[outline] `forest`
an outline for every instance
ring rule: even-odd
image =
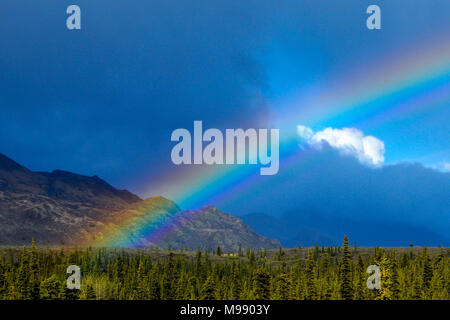
[[[398,248],[359,248],[356,243],[350,245],[346,236],[341,247],[326,247],[299,248],[272,250],[244,250],[240,248],[237,253],[223,252],[219,246],[213,250],[175,250],[155,248],[137,249],[87,248],[46,248],[36,247],[33,242],[30,247],[0,247],[0,300],[182,300],[431,300],[450,300],[450,249],[439,247],[430,248],[413,246]],[[81,289],[70,290],[67,286],[67,268],[70,264],[79,266],[81,271]],[[380,268],[380,289],[368,289],[367,280],[372,275],[366,272],[371,264]]]

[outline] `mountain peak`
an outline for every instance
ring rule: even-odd
[[[29,171],[28,169],[22,166],[8,157],[1,153],[0,154],[0,170],[13,171]]]
[[[261,236],[248,227],[240,218],[224,212],[213,206],[206,206],[199,210],[185,210],[178,213],[176,221],[166,229],[171,231],[164,237],[159,239],[158,245],[165,247],[169,246],[174,248],[181,247],[193,249],[200,247],[206,249],[216,248],[219,244],[222,249],[237,252],[240,244],[245,248],[249,248],[260,249],[265,248],[270,249],[279,248],[281,245],[279,241]]]
[[[180,211],[180,209],[175,202],[172,201],[164,197],[160,196],[155,196],[151,197],[136,203],[135,206],[142,207],[140,208],[149,207],[154,207],[163,208],[167,209],[172,212],[176,212]]]

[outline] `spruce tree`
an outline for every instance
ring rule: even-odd
[[[31,251],[29,268],[30,276],[30,285],[29,283],[30,291],[30,298],[33,300],[38,300],[40,297],[40,286],[39,271],[39,267],[38,258],[35,246],[35,242],[33,238],[32,243],[32,247]]]
[[[311,249],[308,249],[308,252],[305,265],[305,279],[306,283],[305,290],[305,299],[308,300],[315,300],[317,299],[317,295],[315,283],[315,270],[314,255]]]
[[[18,275],[16,285],[18,297],[22,300],[28,300],[31,296],[29,272],[29,258],[28,251],[24,245],[22,251],[20,261],[20,266],[18,271]]]
[[[40,287],[40,299],[47,300],[55,300],[59,298],[60,285],[60,281],[57,279],[56,275],[52,275],[52,276],[48,278],[41,282]]]
[[[292,284],[288,274],[284,273],[281,273],[276,279],[274,289],[273,296],[272,298],[276,300],[289,300],[292,288]]]
[[[399,281],[399,276],[397,259],[396,254],[394,250],[391,250],[390,258],[389,263],[390,261],[390,285],[389,289],[391,293],[391,299],[394,300],[398,300],[400,295],[399,286],[400,286]]]
[[[123,254],[119,253],[116,258],[115,264],[114,264],[113,268],[114,272],[113,270],[114,280],[115,278],[118,282],[123,283],[125,274],[124,268],[124,264],[122,260],[122,255]]]
[[[215,297],[216,283],[213,276],[211,275],[210,274],[207,278],[207,279],[202,288],[201,300],[215,300]]]
[[[232,277],[231,281],[231,285],[229,299],[233,300],[237,300],[240,298],[241,292],[241,281],[238,268],[235,263],[236,262],[233,262],[232,269],[232,273],[231,277]]]
[[[422,278],[424,291],[428,291],[430,287],[431,280],[433,276],[433,272],[430,260],[427,249],[426,245],[423,250],[423,256],[422,254],[423,264],[423,273]]]
[[[364,294],[366,286],[365,272],[364,263],[360,254],[358,254],[357,258],[357,262],[355,270],[356,273],[355,280],[354,300],[363,300],[364,298]]]
[[[94,289],[92,285],[93,284],[87,284],[85,291],[86,289],[85,296],[86,300],[96,300],[96,294]]]
[[[176,289],[175,298],[177,300],[189,299],[186,297],[185,296],[187,288],[187,281],[186,276],[184,272],[181,272],[181,273],[178,279],[178,284],[176,285]]]
[[[342,251],[342,256],[340,264],[340,292],[342,299],[347,300],[351,300],[353,297],[352,274],[352,259],[347,236],[345,236],[344,239]]]
[[[270,275],[264,267],[259,267],[255,273],[253,285],[253,293],[255,297],[256,300],[269,300],[270,298],[270,285],[271,277]]]
[[[1,300],[7,297],[5,297],[5,293],[7,292],[8,284],[6,276],[6,272],[5,263],[3,262],[3,258],[1,252],[0,254],[0,300]]]
[[[143,260],[141,259],[140,258],[137,274],[137,282],[136,291],[137,299],[141,300],[145,300],[148,299],[148,290],[146,273],[145,273]]]
[[[149,280],[148,297],[151,300],[160,300],[161,298],[161,288],[160,284],[158,280],[159,275],[158,274],[156,268],[153,268],[150,274]]]

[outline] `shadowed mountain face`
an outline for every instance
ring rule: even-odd
[[[222,212],[214,207],[210,206],[197,210],[185,210],[180,213],[167,236],[161,238],[160,244],[175,247],[183,247],[191,249],[195,249],[199,247],[207,249],[209,248],[213,249],[220,245],[223,250],[237,252],[240,244],[245,248],[260,249],[273,249],[281,247],[281,243],[277,240],[267,238],[256,233],[240,219],[230,214]]]
[[[418,245],[425,245],[436,246],[440,244],[446,246],[448,245],[449,239],[431,230],[425,226],[417,226],[406,223],[397,223],[377,220],[371,221],[356,221],[344,218],[341,219],[337,218],[303,215],[295,213],[286,214],[280,217],[274,217],[264,214],[255,213],[247,215],[241,217],[245,223],[249,225],[256,232],[267,237],[279,239],[283,246],[287,247],[308,246],[312,246],[316,244],[328,246],[336,246],[341,245],[344,234],[355,241],[362,246],[407,246],[411,243]]]
[[[215,249],[218,245],[224,250],[236,252],[240,244],[245,248],[261,249],[265,248],[270,249],[278,248],[282,245],[278,240],[274,240],[258,235],[253,231],[240,219],[230,214],[225,213],[214,207],[206,207],[200,210],[180,210],[175,203],[162,197],[154,197],[135,203],[118,212],[102,217],[102,224],[90,232],[97,246],[132,247],[143,248],[153,246],[165,248],[186,248],[192,250],[199,248],[208,249]]]
[[[101,218],[114,211],[121,210],[134,203],[141,201],[141,199],[127,191],[117,190],[99,178],[83,176],[61,171],[54,171],[50,173],[33,172],[23,167],[7,157],[0,155],[0,244],[16,245],[29,244],[32,238],[36,239],[38,244],[53,245],[76,244],[81,242],[90,233],[90,229],[98,226],[101,222]]]
[[[141,247],[156,245],[161,247],[184,248],[215,248],[220,245],[224,250],[237,250],[240,243],[245,248],[275,248],[281,246],[278,241],[265,238],[255,233],[238,218],[210,207],[197,211],[180,211],[176,204],[162,197],[155,197],[144,200],[125,190],[118,190],[96,176],[88,177],[58,170],[49,173],[33,172],[0,154],[0,245],[18,245],[29,244],[34,237],[38,245],[95,245],[124,246],[129,245]],[[156,233],[159,237],[147,239],[149,229],[158,231],[162,226],[165,233]]]
[[[263,187],[244,190],[238,200],[223,208],[240,216],[255,231],[265,236],[277,238],[286,246],[325,244],[340,244],[345,234],[365,246],[407,246],[411,243],[418,245],[450,245],[450,174],[427,168],[419,164],[403,163],[372,168],[362,165],[356,160],[331,150],[324,149],[320,151],[310,151],[310,165],[304,163],[302,153],[291,167],[280,165],[280,174],[267,178]]]
[[[59,170],[56,170],[50,173],[38,172],[33,172],[11,160],[5,156],[0,154],[0,191],[18,194],[32,194],[42,196],[64,201],[82,202],[86,205],[103,208],[120,208],[129,204],[142,200],[135,195],[127,191],[118,190],[96,176],[90,177],[75,174]]]

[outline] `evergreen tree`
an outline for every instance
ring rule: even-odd
[[[136,293],[137,299],[142,300],[148,299],[148,290],[146,273],[145,273],[143,260],[141,259],[140,258],[139,265],[137,275],[137,280]]]
[[[56,275],[52,275],[52,276],[48,278],[41,282],[40,287],[40,298],[44,300],[55,300],[59,298],[60,285],[60,281],[57,279]]]
[[[113,269],[113,273],[114,277],[118,282],[123,283],[125,274],[124,269],[124,264],[122,260],[122,254],[119,253],[117,256]]]
[[[391,250],[390,259],[390,273],[389,286],[389,290],[391,293],[391,299],[394,300],[398,300],[400,295],[399,286],[399,281],[398,266],[396,254],[394,250]]]
[[[241,243],[239,243],[238,254],[239,257],[243,257],[243,254],[242,247]]]
[[[237,300],[240,298],[241,292],[241,281],[238,268],[234,262],[233,261],[232,270],[232,276],[231,283],[230,294],[229,298],[232,300]]]
[[[420,275],[419,270],[420,270],[420,266],[418,262],[417,261],[414,270],[411,275],[413,279],[412,281],[412,285],[411,290],[412,288],[412,293],[410,294],[410,298],[414,300],[418,300],[421,299],[422,295],[422,275]]]
[[[270,299],[270,285],[271,277],[270,275],[264,267],[259,267],[256,272],[254,277],[253,292],[256,300],[266,300]]]
[[[342,256],[340,264],[340,291],[341,297],[345,300],[350,300],[353,298],[352,275],[352,259],[347,236],[345,236],[342,251]]]
[[[1,252],[0,254],[0,300],[5,298],[5,295],[7,291],[8,285],[8,280],[7,282],[5,263],[3,262],[3,258]]]
[[[148,298],[151,300],[160,300],[161,298],[161,288],[160,284],[158,280],[158,274],[156,269],[153,269],[150,275],[149,279]]]
[[[16,284],[17,292],[19,299],[26,300],[31,298],[30,281],[29,274],[30,276],[29,269],[29,262],[28,251],[24,245],[20,260],[20,266],[18,271],[18,275]]]
[[[187,280],[184,272],[183,271],[180,275],[180,276],[178,279],[178,283],[176,286],[176,295],[175,299],[178,300],[188,299],[190,298],[186,296],[187,286]]]
[[[423,250],[423,256],[422,254],[423,264],[423,269],[422,282],[424,294],[429,295],[429,291],[432,277],[433,277],[433,272],[430,260],[427,249],[426,245]]]
[[[80,295],[80,290],[78,289],[71,289],[67,288],[67,286],[66,282],[63,282],[60,287],[59,298],[63,300],[75,300],[79,299]]]
[[[357,258],[357,262],[355,271],[356,275],[355,280],[355,284],[354,289],[355,287],[354,296],[354,300],[363,300],[365,296],[364,294],[366,286],[365,272],[364,263],[360,254],[358,254]]]
[[[202,288],[202,291],[201,300],[215,300],[215,290],[216,284],[212,275],[211,275],[207,277],[207,279]]]
[[[391,256],[389,260],[384,254],[380,261],[381,277],[381,292],[379,298],[385,300],[397,300],[399,297],[399,292],[398,273],[397,269],[396,256],[394,251]]]
[[[32,246],[30,259],[29,270],[30,282],[29,287],[30,293],[29,291],[30,297],[31,299],[36,300],[40,298],[40,288],[39,269],[39,265],[38,258],[35,246],[35,242],[33,238],[32,242]]]
[[[305,299],[309,300],[313,300],[317,299],[317,294],[315,284],[315,280],[314,259],[314,255],[311,249],[308,249],[308,252],[305,267],[305,279],[306,283],[305,290]]]
[[[174,300],[176,297],[176,285],[178,282],[178,278],[179,276],[177,267],[175,264],[174,256],[173,252],[169,252],[169,256],[164,269],[164,273],[162,277],[162,296],[164,300]]]
[[[282,273],[276,278],[275,289],[272,298],[276,300],[288,300],[291,298],[290,294],[292,289],[292,285],[291,280],[288,275],[289,274],[283,273]]]
[[[94,289],[92,285],[90,284],[89,283],[86,287],[85,298],[88,300],[96,300],[96,294]]]

